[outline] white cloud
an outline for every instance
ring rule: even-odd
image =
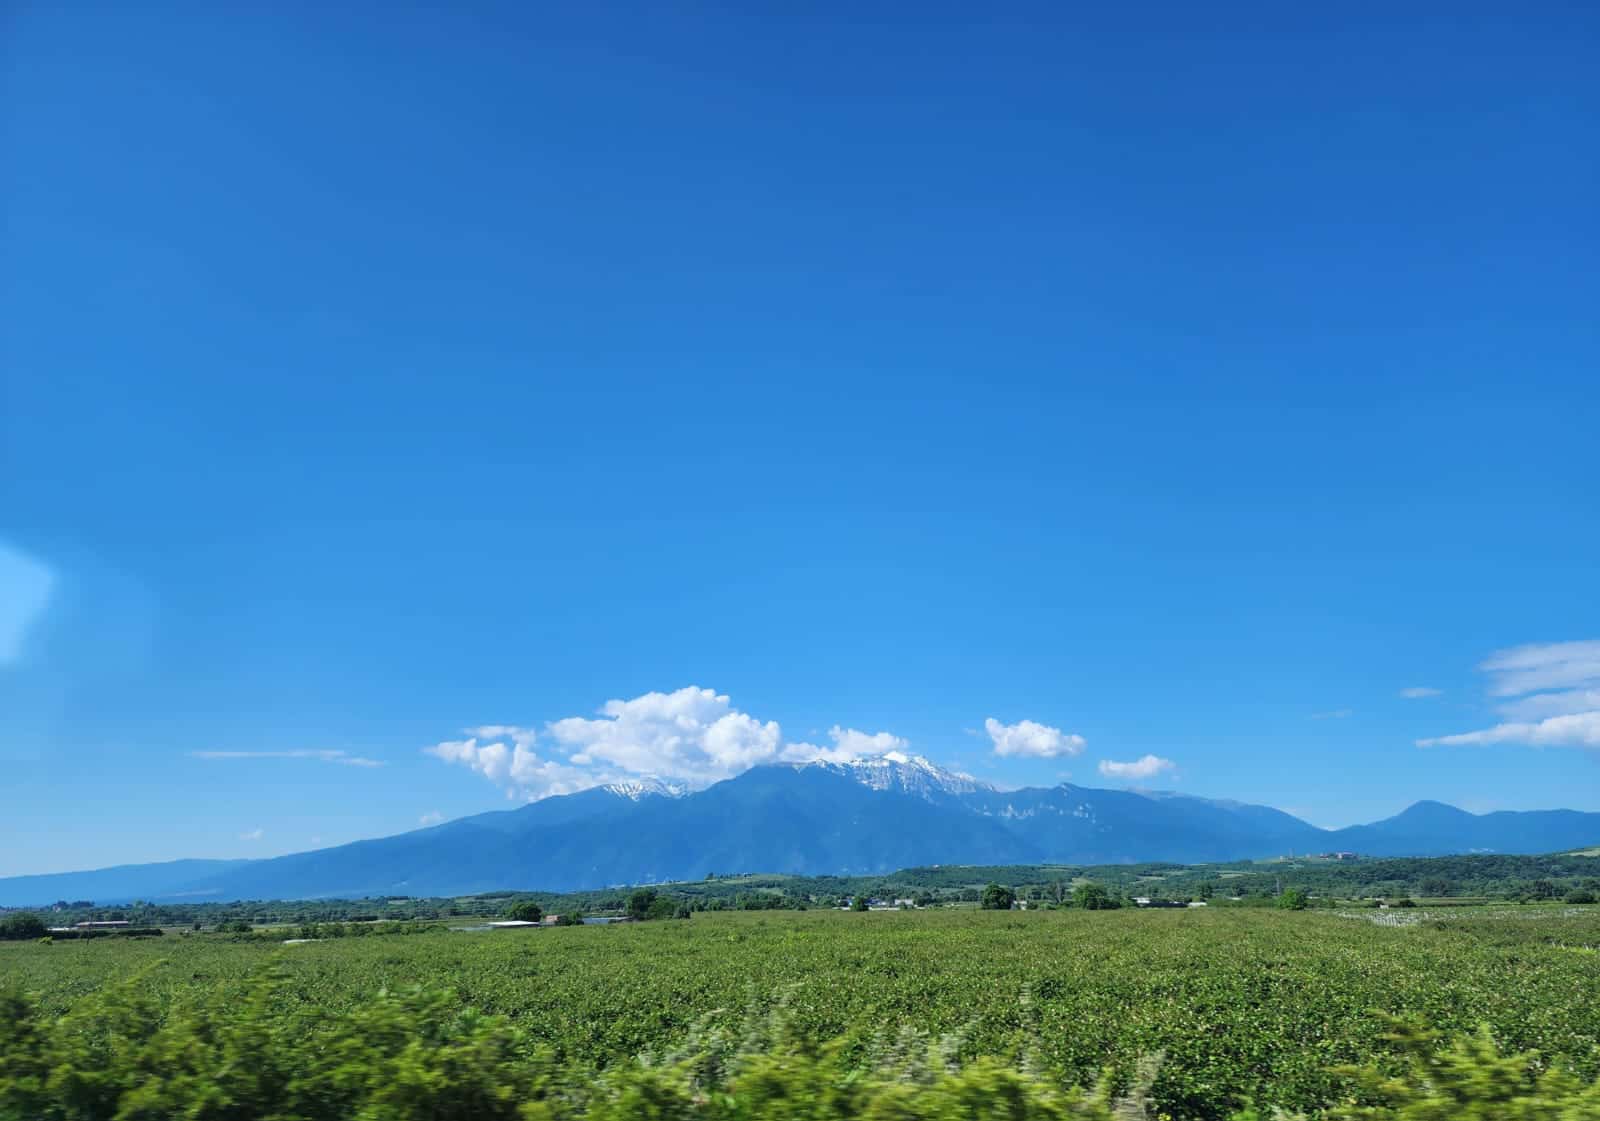
[[[448,762],[464,765],[505,789],[508,797],[522,796],[532,798],[569,793],[625,777],[619,773],[575,767],[555,760],[543,759],[531,748],[519,743],[509,744],[501,741],[482,744],[475,737],[462,741],[446,741],[424,749],[425,753]]]
[[[342,750],[297,749],[277,751],[242,751],[220,750],[193,751],[188,753],[191,758],[210,760],[274,759],[308,759],[328,763],[366,768],[376,768],[386,765],[382,761],[361,756],[354,756]]]
[[[1555,689],[1565,689],[1600,684],[1600,640],[1531,644],[1497,652],[1484,661],[1479,668],[1491,676],[1490,693],[1495,696],[1515,696]]]
[[[439,810],[434,810],[423,813],[419,818],[419,825],[425,827],[441,824],[444,820],[443,814]]]
[[[1405,699],[1426,699],[1441,695],[1441,689],[1423,686],[1414,686],[1401,689],[1398,695]]]
[[[1144,780],[1175,769],[1176,765],[1172,760],[1150,754],[1146,754],[1136,761],[1122,762],[1103,760],[1098,763],[1099,772],[1102,776],[1126,780]]]
[[[49,605],[56,580],[54,571],[16,548],[0,543],[0,666],[20,660],[27,633]]]
[[[548,724],[548,733],[558,746],[570,752],[571,763],[609,765],[632,774],[651,774],[695,782],[716,781],[778,757],[781,735],[777,722],[762,722],[732,708],[729,697],[707,689],[688,687],[669,693],[652,692],[630,700],[610,700],[601,708],[599,719],[571,717]]]
[[[1419,747],[1445,746],[1474,746],[1513,743],[1539,747],[1564,746],[1600,749],[1600,710],[1551,717],[1535,722],[1508,722],[1478,731],[1417,740]]]
[[[253,842],[262,840],[264,836],[264,830],[259,827],[241,834],[239,837],[240,841]]]
[[[480,738],[492,740],[502,738],[510,739],[513,743],[526,747],[531,747],[538,735],[535,729],[514,725],[494,725],[490,724],[466,729],[467,734]]]
[[[1347,718],[1353,714],[1353,710],[1348,708],[1312,713],[1311,719],[1316,720],[1339,719]]]
[[[1535,722],[1554,716],[1600,711],[1600,688],[1584,688],[1537,694],[1504,702],[1496,706],[1501,715],[1512,721]]]
[[[893,751],[903,751],[910,747],[909,741],[887,732],[867,733],[835,725],[829,729],[829,736],[834,742],[834,747],[824,747],[808,742],[797,742],[785,744],[780,755],[781,760],[787,762],[809,762],[814,761],[843,762]]]
[[[1479,665],[1488,678],[1488,694],[1501,699],[1495,706],[1504,720],[1488,728],[1416,740],[1418,747],[1511,744],[1539,747],[1575,747],[1600,749],[1600,640],[1525,645],[1496,652]]]
[[[729,697],[706,688],[688,687],[671,692],[651,692],[632,699],[606,701],[595,717],[570,717],[553,721],[538,729],[522,725],[486,725],[465,729],[466,739],[441,742],[423,749],[428,755],[471,769],[505,789],[507,796],[533,799],[646,776],[701,787],[765,763],[850,759],[908,748],[908,741],[887,732],[867,733],[837,726],[829,730],[832,746],[785,741],[778,722],[760,720],[733,707]]]
[[[1041,758],[1051,758],[1079,755],[1084,749],[1087,741],[1079,734],[1064,733],[1061,729],[1028,720],[1007,726],[991,716],[984,721],[984,728],[993,743],[993,751],[1000,756],[1019,756]]]

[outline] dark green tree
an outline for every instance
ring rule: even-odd
[[[1309,897],[1303,888],[1292,886],[1283,891],[1277,898],[1276,905],[1279,909],[1296,910],[1305,910],[1309,903]]]
[[[658,894],[654,889],[642,888],[633,892],[629,897],[626,907],[626,913],[628,917],[637,921],[643,921],[653,917],[652,911],[657,901]]]
[[[1075,906],[1088,910],[1105,910],[1118,908],[1121,904],[1120,900],[1110,894],[1104,885],[1093,882],[1078,885],[1074,890],[1072,900]]]
[[[543,915],[542,908],[536,903],[530,900],[515,903],[508,911],[508,916],[511,920],[537,923],[541,921]]]
[[[33,940],[44,936],[48,933],[45,923],[35,914],[24,912],[11,915],[0,920],[0,940]]]
[[[1015,894],[1011,888],[991,882],[985,888],[982,894],[980,905],[981,909],[992,910],[1010,910],[1015,902]]]

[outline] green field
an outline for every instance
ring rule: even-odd
[[[1337,1064],[1388,1060],[1381,1012],[1419,1018],[1450,1034],[1486,1025],[1503,1051],[1537,1050],[1545,1062],[1592,1081],[1600,1071],[1600,973],[1593,950],[1600,942],[1600,914],[1593,908],[1508,908],[1501,911],[1409,916],[1399,928],[1329,913],[1244,910],[979,912],[975,911],[706,913],[687,921],[478,933],[448,931],[282,945],[205,935],[0,946],[0,978],[35,997],[43,1022],[122,982],[150,998],[160,1019],[190,1005],[241,1008],[267,968],[281,965],[283,981],[267,999],[272,1016],[308,1015],[308,1038],[371,1005],[382,990],[447,990],[450,1004],[509,1017],[520,1047],[574,1070],[615,1068],[716,1036],[736,1037],[777,1011],[785,1039],[841,1042],[833,1058],[842,1068],[876,1062],[885,1052],[940,1041],[960,1060],[992,1055],[1059,1085],[1092,1084],[1108,1070],[1125,1086],[1142,1056],[1163,1055],[1151,1093],[1162,1117],[1219,1118],[1246,1104],[1316,1110],[1350,1093]]]

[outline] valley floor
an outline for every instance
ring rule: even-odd
[[[144,1003],[154,1021],[181,1018],[186,1008],[255,1008],[265,1019],[298,1017],[306,1040],[372,1008],[380,992],[441,991],[432,1014],[468,1007],[508,1018],[518,1052],[574,1070],[619,1069],[641,1055],[687,1055],[752,1039],[799,1049],[834,1040],[830,1063],[879,1067],[934,1048],[953,1062],[988,1055],[1058,1085],[1092,1085],[1107,1071],[1127,1087],[1142,1057],[1162,1056],[1149,1092],[1162,1117],[1220,1119],[1246,1104],[1316,1110],[1350,1094],[1337,1065],[1392,1062],[1382,1014],[1417,1019],[1445,1033],[1468,1033],[1485,1024],[1502,1051],[1538,1050],[1545,1062],[1591,1082],[1600,1072],[1599,911],[1576,907],[1537,922],[1482,917],[1423,921],[1398,929],[1329,913],[1233,910],[982,912],[977,911],[705,913],[686,920],[612,926],[373,936],[286,945],[208,935],[0,945],[0,988],[29,992],[38,1024],[77,1008],[91,1031],[106,1030],[107,1016],[83,1012],[107,990]]]

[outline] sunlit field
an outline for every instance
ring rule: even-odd
[[[1219,1119],[1248,1104],[1314,1111],[1349,1095],[1350,1081],[1332,1069],[1343,1064],[1390,1061],[1384,1015],[1416,1018],[1450,1035],[1486,1025],[1502,1052],[1537,1050],[1544,1063],[1593,1080],[1600,1032],[1600,915],[1592,909],[1511,910],[1394,928],[1331,913],[1228,910],[996,913],[974,911],[702,913],[689,920],[593,927],[348,938],[292,945],[209,935],[0,946],[4,983],[34,995],[44,1022],[118,986],[150,1001],[150,1015],[170,1019],[190,1007],[240,1008],[255,999],[266,1017],[305,1016],[308,1039],[371,1007],[380,994],[421,989],[449,994],[425,1016],[465,1007],[508,1018],[516,1053],[539,1053],[558,1070],[621,1070],[643,1056],[660,1061],[689,1053],[706,1041],[755,1035],[802,1049],[832,1043],[828,1061],[841,1071],[932,1048],[949,1064],[989,1056],[1059,1087],[1094,1085],[1108,1072],[1119,1091],[1133,1085],[1141,1058],[1155,1073],[1149,1096],[1163,1116]],[[270,993],[261,978],[282,973]]]

